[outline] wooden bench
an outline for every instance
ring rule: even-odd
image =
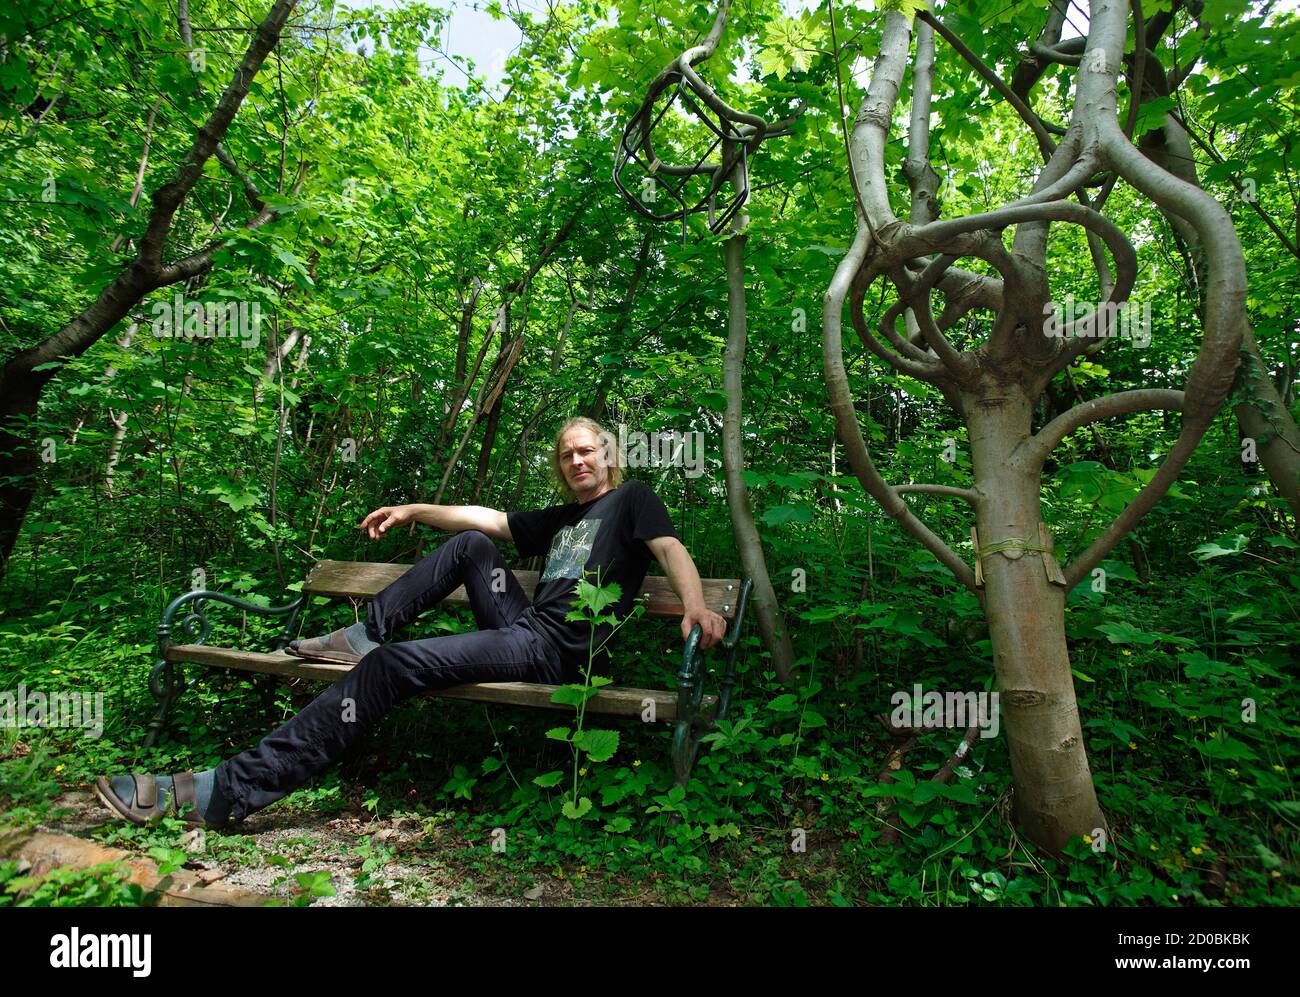
[[[334,682],[353,666],[306,660],[282,651],[302,624],[305,610],[313,597],[369,599],[405,573],[412,564],[319,561],[309,570],[298,598],[282,606],[259,606],[223,593],[197,590],[176,597],[165,609],[159,629],[159,659],[150,673],[149,688],[159,705],[144,743],[148,748],[165,729],[174,704],[188,684],[179,665],[199,665],[250,673],[256,685],[256,675],[288,677]],[[602,688],[585,706],[588,713],[640,718],[653,699],[655,721],[675,724],[671,755],[676,784],[686,786],[702,736],[728,715],[736,678],[736,654],[752,582],[747,579],[701,579],[707,606],[730,621],[729,632],[717,646],[726,651],[726,665],[716,695],[704,695],[706,667],[704,651],[698,647],[702,629],[696,623],[686,641],[675,691],[610,685]],[[211,629],[205,610],[209,604],[226,604],[248,613],[286,620],[269,653],[207,645]],[[571,711],[572,707],[550,702],[557,685],[519,682],[465,684],[423,694],[428,696]],[[648,616],[681,618],[685,609],[665,577],[648,576],[638,596]],[[536,571],[513,572],[531,601],[539,577]],[[463,585],[450,595],[443,603],[469,605]],[[264,695],[273,692],[273,684],[263,687]]]

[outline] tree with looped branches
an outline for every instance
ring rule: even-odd
[[[1013,773],[1015,814],[1027,837],[1051,851],[1108,827],[1093,785],[1076,699],[1064,620],[1065,598],[1168,492],[1232,389],[1243,344],[1248,342],[1246,265],[1232,218],[1172,153],[1159,113],[1195,67],[1164,52],[1194,28],[1201,5],[1175,2],[1147,17],[1138,1],[1098,0],[1089,6],[1077,37],[1063,38],[1067,17],[1062,4],[1012,18],[989,5],[949,4],[936,12],[919,0],[890,0],[879,7],[866,89],[854,116],[843,126],[843,182],[852,189],[857,228],[823,295],[823,372],[838,433],[854,474],[868,494],[976,598],[989,624],[995,673]],[[1194,262],[1202,337],[1181,389],[1136,385],[1042,414],[1044,397],[1066,383],[1078,394],[1070,372],[1116,341],[1131,320],[1138,261],[1134,243],[1105,207],[1121,181],[1152,212],[1166,217]],[[1040,502],[1045,469],[1062,440],[1105,419],[1156,411],[1182,420],[1166,456],[1130,502],[1065,563],[1059,562]],[[990,210],[943,217],[940,178],[931,161],[936,65],[952,80],[954,62],[1010,107],[1030,134],[1039,163],[1023,163],[1031,177],[1019,197]],[[889,483],[869,452],[846,367],[844,306],[860,346],[881,367],[932,386],[967,428],[972,474],[970,484]],[[1066,277],[1054,273],[1048,242],[1072,231],[1084,234],[1100,300],[1071,320],[1061,320]],[[915,513],[905,497],[917,494],[961,500],[971,509],[972,565]],[[652,98],[686,73],[679,61],[660,74],[622,139],[644,140]],[[840,44],[834,0],[824,12],[840,105],[845,100],[840,61],[864,30]],[[989,20],[1018,37],[994,59],[970,35]],[[788,37],[786,70],[812,27],[767,13]],[[869,321],[866,301],[877,286],[894,296],[878,322]],[[909,95],[905,153],[897,176],[893,148]],[[699,204],[707,209],[721,190],[716,170]],[[745,152],[762,127],[744,131],[729,146]],[[946,99],[940,114],[970,114],[969,103]],[[1044,97],[1034,88],[1050,72],[1058,92]],[[690,169],[671,162],[665,174],[680,177]]]

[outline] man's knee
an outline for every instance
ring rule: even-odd
[[[475,553],[498,552],[495,541],[482,530],[464,530],[457,537],[467,550]]]
[[[467,553],[476,558],[495,553],[499,557],[499,552],[492,538],[481,530],[466,530],[454,534],[424,556],[424,560],[428,561],[450,552],[458,554]]]

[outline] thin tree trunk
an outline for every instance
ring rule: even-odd
[[[630,322],[636,295],[648,268],[650,250],[653,231],[648,229],[643,237],[638,253],[636,265],[620,306],[616,324],[607,340],[612,343],[617,343]],[[605,418],[608,392],[613,374],[602,374],[593,400],[584,413],[596,422],[603,422]]]
[[[768,650],[779,681],[788,682],[793,675],[794,653],[785,618],[768,574],[762,543],[756,528],[743,474],[745,463],[741,428],[743,424],[743,374],[747,335],[746,292],[744,280],[744,250],[748,217],[742,209],[732,219],[732,234],[725,245],[728,297],[728,338],[724,358],[724,383],[726,405],[723,422],[722,451],[732,529],[745,575],[752,580],[752,600],[764,647]],[[743,181],[738,178],[736,184],[739,189]]]
[[[110,406],[108,413],[109,420],[114,426],[114,432],[108,449],[102,486],[105,499],[110,500],[114,499],[113,484],[115,469],[118,462],[125,437],[129,412],[125,409],[115,413]],[[118,344],[123,349],[128,349],[138,328],[139,320],[131,322]],[[111,378],[117,372],[111,365],[105,371],[106,378]]]

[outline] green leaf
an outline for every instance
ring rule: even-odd
[[[1202,562],[1213,558],[1241,553],[1249,544],[1248,538],[1240,533],[1224,538],[1220,538],[1221,542],[1212,542],[1200,545],[1193,550],[1192,555]],[[1223,546],[1224,542],[1230,546]]]
[[[1131,644],[1147,646],[1154,645],[1159,639],[1158,635],[1149,634],[1139,630],[1125,620],[1098,625],[1096,629],[1107,635],[1110,643],[1117,644]]]
[[[942,794],[945,798],[959,803],[976,804],[978,799],[972,787],[966,783],[959,782],[954,784],[943,784]]]
[[[1193,741],[1193,745],[1197,750],[1208,758],[1230,761],[1249,761],[1258,758],[1256,752],[1243,742],[1225,735],[1221,737],[1210,738],[1203,742]]]
[[[791,522],[807,523],[812,521],[812,510],[806,507],[789,505],[773,506],[765,510],[762,517],[763,522],[769,526],[779,526]]]
[[[907,16],[910,20],[914,20],[916,14],[922,11],[931,9],[928,0],[879,0],[880,11],[897,11]]]
[[[942,783],[936,782],[931,780],[920,783],[916,785],[912,798],[913,802],[919,805],[941,796],[944,787]]]
[[[1165,115],[1176,107],[1176,103],[1172,97],[1158,97],[1145,102],[1141,105],[1137,117],[1134,137],[1161,125]]]
[[[536,785],[542,788],[551,788],[559,784],[564,777],[564,772],[556,770],[534,778],[532,782]]]
[[[578,820],[583,818],[587,813],[591,811],[593,805],[590,798],[585,796],[580,798],[576,807],[571,801],[566,801],[562,807],[562,812],[564,816],[571,820]]]
[[[1199,651],[1179,653],[1178,659],[1184,666],[1185,673],[1189,679],[1198,679],[1213,675],[1222,675],[1228,672],[1228,666],[1223,663],[1214,660]]]
[[[819,713],[811,709],[806,709],[803,715],[802,721],[805,728],[816,728],[823,727],[827,725],[825,718]]]
[[[561,705],[578,706],[585,702],[587,698],[585,687],[581,685],[569,684],[558,687],[552,694],[550,700],[554,704]]]
[[[577,732],[573,738],[573,742],[577,747],[586,752],[593,762],[605,761],[612,757],[616,751],[619,743],[619,733],[611,730],[592,729]]]

